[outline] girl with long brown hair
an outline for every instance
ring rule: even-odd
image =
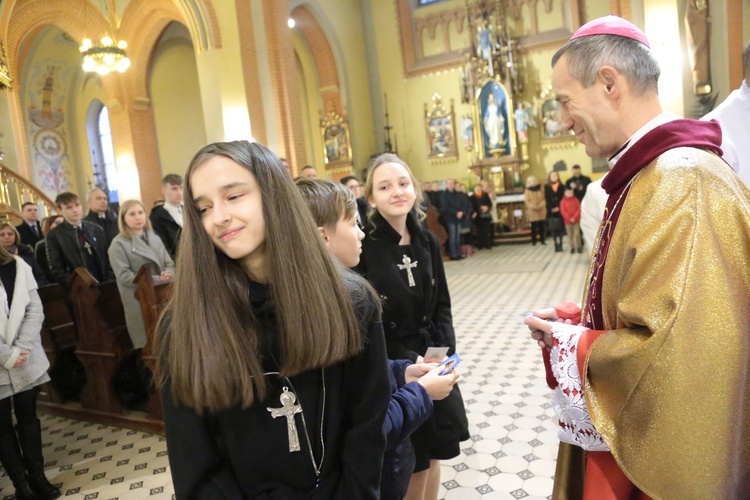
[[[445,276],[439,242],[435,236],[422,228],[419,219],[424,217],[420,209],[421,193],[407,164],[394,154],[383,154],[374,159],[370,166],[364,196],[374,209],[362,245],[362,255],[357,269],[368,279],[382,299],[387,351],[390,359],[407,359],[417,363],[422,362],[429,347],[445,347],[450,355],[455,352],[456,342],[452,320],[450,296]],[[416,465],[406,495],[407,499],[437,499],[440,474],[440,460],[451,459],[460,453],[459,442],[469,438],[468,423],[461,395],[456,384],[448,396],[440,401],[435,401],[433,415],[411,436],[415,451]],[[429,359],[425,361],[441,361],[441,359]]]
[[[380,470],[385,444],[382,426],[390,395],[382,330],[377,302],[360,278],[333,262],[300,195],[278,158],[262,146],[243,141],[207,145],[196,154],[185,175],[186,203],[173,296],[160,322],[158,334],[159,372],[169,456],[176,498],[377,498]]]

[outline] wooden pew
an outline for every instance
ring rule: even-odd
[[[448,239],[448,234],[445,228],[438,220],[439,216],[439,211],[433,206],[429,206],[425,213],[426,217],[425,221],[427,229],[437,237],[442,251],[443,260],[446,260],[448,253],[445,246]]]
[[[133,349],[125,324],[124,312],[118,289],[115,282],[99,283],[83,268],[77,268],[71,280],[69,298],[73,306],[75,320],[79,327],[79,333],[76,354],[85,367],[88,381],[81,394],[81,403],[83,407],[106,412],[122,413],[123,409],[112,389],[111,380],[123,355]]]
[[[61,306],[66,295],[77,335],[74,342],[76,356],[85,368],[87,381],[80,395],[80,402],[72,401],[64,402],[52,400],[39,402],[42,410],[61,416],[108,425],[114,425],[149,432],[163,432],[163,421],[141,411],[126,411],[115,394],[112,379],[125,355],[133,351],[133,346],[127,331],[124,312],[118,288],[114,282],[99,283],[83,267],[75,270],[68,291],[61,289],[44,291],[43,302],[46,311],[54,311],[47,321],[51,326],[63,322]],[[46,341],[52,348],[48,350],[54,357],[55,343],[70,344],[71,325],[67,323],[67,328],[59,326],[55,329],[62,332],[60,337],[49,335]]]
[[[134,282],[136,286],[135,296],[140,304],[148,341],[142,351],[143,360],[154,376],[154,380],[158,379],[154,338],[158,320],[163,309],[171,295],[171,282],[154,284],[150,264],[144,264],[136,275]],[[162,419],[162,407],[159,392],[156,391],[150,394],[147,409],[148,416],[157,419]]]
[[[44,320],[41,332],[42,345],[52,368],[55,364],[57,354],[63,351],[75,349],[78,337],[78,333],[68,304],[66,291],[58,283],[39,287],[38,292],[43,305],[44,315]],[[42,385],[39,400],[60,403],[64,402],[64,398],[56,391],[51,383]]]

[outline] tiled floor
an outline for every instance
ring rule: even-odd
[[[565,300],[579,301],[588,258],[582,254],[554,253],[552,246],[502,246],[479,252],[468,260],[445,263],[451,291],[463,380],[461,386],[466,402],[472,438],[462,445],[462,455],[442,465],[440,497],[446,500],[548,498],[551,494],[557,446],[557,440],[539,350],[516,319],[520,312]],[[54,417],[44,416],[42,420],[47,475],[51,482],[60,486],[67,499],[170,499],[173,495],[164,437]],[[0,498],[9,499],[12,488],[7,477],[0,477]]]

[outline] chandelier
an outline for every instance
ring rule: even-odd
[[[94,72],[103,75],[116,71],[121,73],[126,71],[129,67],[131,63],[126,53],[127,42],[123,40],[117,40],[105,34],[98,43],[86,38],[84,39],[79,49],[83,56],[83,62],[82,67],[85,72]],[[118,26],[116,14],[116,7],[113,0],[109,0],[109,11],[112,18],[110,22],[114,32],[116,32]]]

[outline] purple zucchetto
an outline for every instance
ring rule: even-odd
[[[571,37],[570,41],[583,37],[597,35],[614,35],[629,38],[637,41],[650,48],[648,40],[644,32],[635,25],[624,19],[613,15],[607,16],[595,19],[581,26]]]

